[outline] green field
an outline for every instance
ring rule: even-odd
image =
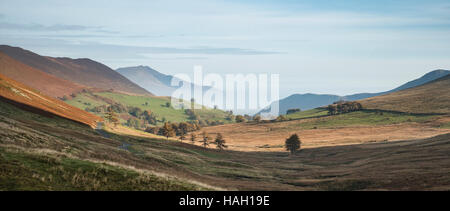
[[[171,107],[167,107],[165,103],[170,102],[170,98],[166,97],[135,96],[111,92],[100,92],[96,93],[80,93],[75,97],[64,102],[82,109],[90,108],[88,109],[98,106],[111,104],[109,101],[120,103],[126,106],[130,106],[137,107],[143,110],[149,110],[156,114],[159,120],[165,119],[166,121],[175,122],[185,122],[190,120],[184,109],[175,109]],[[219,120],[225,123],[230,122],[226,119],[227,113],[221,110],[217,110],[208,108],[194,110],[203,120]],[[122,116],[126,119],[126,115],[120,115]],[[103,114],[94,113],[100,116]],[[122,122],[127,121],[122,118]]]
[[[299,119],[315,117],[323,116],[328,115],[328,111],[324,108],[314,108],[316,109],[312,109],[289,114],[285,116],[289,119]]]
[[[300,127],[303,129],[331,128],[357,125],[383,125],[396,124],[408,122],[415,122],[422,123],[430,120],[437,115],[412,114],[397,112],[367,110],[365,110],[330,116],[328,116],[328,111],[324,108],[318,108],[294,113],[285,116],[290,120],[311,119],[294,125],[289,126],[289,128],[296,127]],[[445,124],[440,127],[445,128],[449,126]]]
[[[347,126],[360,125],[383,125],[396,124],[408,122],[415,122],[422,123],[430,120],[437,115],[421,115],[411,114],[392,112],[381,112],[366,110],[362,110],[364,111],[359,111],[325,117],[320,118],[316,118],[306,121],[297,124],[303,129],[324,128],[331,128]]]

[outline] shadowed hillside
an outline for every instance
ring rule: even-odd
[[[384,95],[366,99],[360,101],[364,108],[369,109],[376,109],[396,111],[416,113],[450,113],[450,74],[444,77],[420,86]]]
[[[0,45],[0,52],[2,52],[16,60],[21,62],[27,65],[47,73],[62,79],[68,80],[76,83],[90,87],[103,89],[107,90],[112,89],[119,92],[142,95],[150,95],[152,94],[140,87],[110,68],[102,64],[92,60],[84,58],[82,59],[57,58],[41,56],[32,52],[17,47],[13,47],[5,45]]]
[[[34,112],[46,116],[58,116],[91,126],[91,127],[95,127],[97,123],[103,121],[100,117],[94,115],[67,104],[61,101],[54,98],[43,95],[33,89],[26,86],[20,83],[8,78],[0,74],[0,100],[17,106],[26,110]]]

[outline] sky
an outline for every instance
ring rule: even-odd
[[[194,65],[202,65],[204,73],[272,73],[280,75],[280,98],[296,93],[311,93],[344,95],[362,92],[377,92],[389,90],[435,69],[450,69],[450,2],[439,0],[390,0],[344,0],[336,1],[310,0],[306,1],[254,0],[207,0],[97,1],[58,1],[48,1],[0,0],[0,43],[24,48],[42,55],[78,58],[90,58],[113,68],[141,65],[149,66],[165,74],[192,73]]]

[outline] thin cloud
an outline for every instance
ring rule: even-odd
[[[220,55],[257,55],[276,54],[280,54],[281,52],[250,49],[238,48],[231,48],[209,47],[208,46],[202,47],[185,48],[165,47],[152,47],[138,46],[116,45],[99,43],[91,42],[83,42],[75,45],[76,47],[83,48],[94,49],[92,48],[100,49],[103,51],[109,51],[124,52],[138,54],[189,54]]]
[[[94,27],[90,26],[76,25],[58,24],[52,25],[45,25],[33,23],[29,24],[24,24],[5,22],[0,22],[0,28],[5,29],[12,30],[16,30],[37,31],[86,31],[93,30],[98,32],[107,33],[114,33],[111,31],[105,30],[101,27],[96,26]],[[1,13],[0,16],[1,18]]]

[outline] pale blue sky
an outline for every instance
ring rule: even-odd
[[[274,1],[270,0],[224,1],[207,0],[193,1],[67,1],[44,1],[0,0],[0,44],[19,46],[44,55],[92,58],[114,68],[136,65],[148,65],[166,74],[191,73],[194,65],[204,65],[204,72],[221,73],[258,73],[263,72],[280,74],[280,97],[296,93],[317,93],[344,94],[385,91],[437,68],[450,69],[450,1],[399,1],[360,1],[352,0],[330,1],[315,0],[307,1]]]

